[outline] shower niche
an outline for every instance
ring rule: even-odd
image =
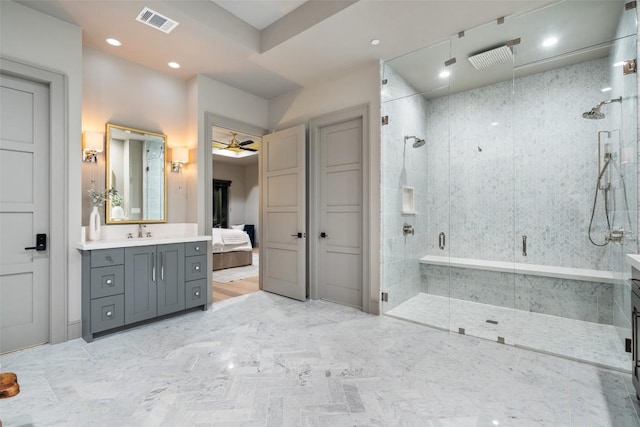
[[[402,198],[401,213],[407,215],[416,215],[415,205],[414,188],[409,186],[402,186]]]
[[[630,288],[624,254],[637,252],[637,106],[637,74],[624,74],[619,64],[636,57],[636,9],[626,10],[624,2],[560,1],[546,7],[465,31],[463,35],[383,63],[382,115],[391,119],[381,130],[382,182],[402,182],[402,186],[382,186],[381,287],[388,297],[381,309],[386,314],[446,330],[630,371],[630,357],[624,350],[625,339],[630,337]],[[501,39],[511,54],[479,66],[469,58],[498,45]],[[396,233],[404,215],[415,210],[415,229],[420,236],[408,243]],[[428,142],[428,151],[409,150],[401,145],[404,129],[412,129]],[[583,35],[584,24],[602,27],[605,39]],[[595,339],[580,340],[576,327]],[[559,36],[576,30],[580,36]],[[401,200],[400,213],[392,201]],[[411,210],[411,192],[416,193]]]

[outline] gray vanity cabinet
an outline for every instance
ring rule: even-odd
[[[125,325],[185,309],[185,303],[184,244],[169,244],[171,245],[148,246],[125,248],[125,321]]]
[[[199,306],[206,310],[207,242],[183,243],[140,246],[82,251],[82,336],[88,343],[96,334]]]

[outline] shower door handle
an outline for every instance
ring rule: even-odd
[[[527,255],[527,237],[528,236],[524,235],[522,237],[522,255],[526,257]]]
[[[439,247],[442,251],[443,250],[445,249],[446,239],[445,234],[444,232],[440,232],[439,235]]]

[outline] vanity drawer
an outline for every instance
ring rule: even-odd
[[[124,293],[124,265],[118,265],[114,266],[91,268],[91,299],[99,298]]]
[[[190,281],[200,279],[206,279],[206,273],[207,262],[206,255],[201,255],[197,256],[185,257],[185,280]]]
[[[195,281],[186,282],[186,308],[190,308],[206,304],[206,287],[207,283],[206,279],[195,280]]]
[[[185,256],[193,256],[206,254],[207,247],[207,243],[208,242],[205,241],[201,242],[191,242],[185,243]]]
[[[118,248],[114,249],[110,249],[96,250],[91,251],[91,268],[98,267],[102,267],[123,264],[124,262],[124,248]]]
[[[124,325],[124,294],[95,299],[91,301],[91,333],[99,332]]]

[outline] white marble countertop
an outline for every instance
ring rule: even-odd
[[[627,254],[627,262],[634,268],[638,270],[640,270],[640,255],[632,254]]]
[[[140,246],[141,246],[189,242],[206,241],[210,241],[212,236],[200,235],[196,235],[194,236],[157,237],[122,239],[106,240],[79,242],[76,247],[80,250],[90,250]]]

